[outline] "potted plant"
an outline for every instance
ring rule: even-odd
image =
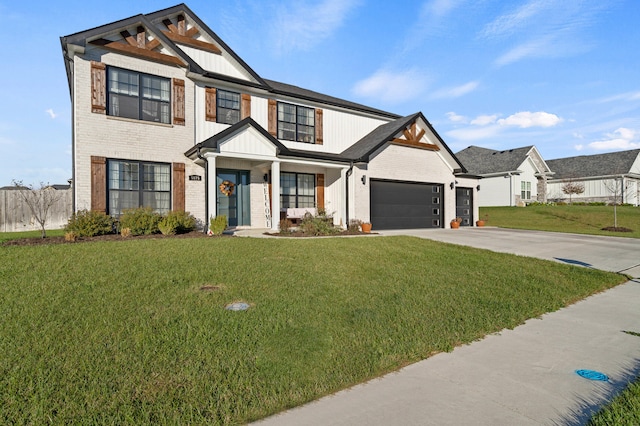
[[[481,227],[485,226],[485,225],[488,220],[488,215],[486,215],[475,222],[477,227]]]
[[[372,224],[369,222],[362,222],[361,224],[361,228],[363,233],[370,233],[372,228]]]
[[[459,228],[463,218],[457,217],[451,221],[450,225],[452,229],[457,229]]]

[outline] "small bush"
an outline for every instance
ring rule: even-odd
[[[64,233],[64,237],[65,241],[70,242],[75,242],[77,239],[77,235],[72,231]]]
[[[101,212],[85,210],[81,210],[73,214],[65,227],[65,231],[68,233],[72,233],[77,237],[91,237],[113,233],[113,226],[114,222],[111,217]]]
[[[131,236],[131,229],[129,228],[122,228],[120,232],[121,236],[124,238],[132,237]]]
[[[189,212],[179,211],[170,211],[166,216],[162,217],[158,225],[160,232],[165,235],[172,235],[185,233],[193,231],[196,225],[196,220]]]
[[[120,229],[126,228],[130,228],[131,234],[133,236],[154,234],[159,232],[158,225],[161,219],[160,215],[156,213],[149,207],[145,208],[140,208],[125,210],[120,218]]]
[[[339,229],[334,226],[332,218],[327,216],[314,216],[310,213],[306,213],[302,219],[300,225],[300,229],[304,234],[317,236],[326,235],[332,235],[338,233]]]
[[[359,232],[362,224],[363,223],[361,220],[357,219],[351,219],[349,222],[347,229],[350,232]]]
[[[279,233],[284,234],[288,234],[292,232],[293,224],[291,220],[285,218],[285,219],[280,220],[279,225]]]
[[[219,215],[214,218],[212,216],[210,220],[209,233],[213,235],[222,235],[223,231],[227,228],[227,215]]]

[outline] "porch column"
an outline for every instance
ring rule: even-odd
[[[208,222],[211,217],[217,217],[217,183],[216,160],[216,155],[207,153],[203,155],[207,160],[207,180],[208,178],[207,187],[207,207],[209,218],[208,216],[206,224],[208,228],[209,223]]]
[[[271,168],[271,185],[272,191],[271,208],[272,220],[271,227],[272,231],[278,231],[279,227],[280,215],[280,161],[273,161]]]
[[[343,223],[345,228],[347,228],[349,224],[347,222],[348,213],[347,211],[348,207],[347,198],[348,200],[347,194],[347,190],[345,182],[346,182],[346,174],[349,168],[341,168],[340,171],[339,193],[341,202],[340,213],[341,222]]]

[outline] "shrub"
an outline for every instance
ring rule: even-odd
[[[347,229],[350,232],[359,232],[362,224],[363,223],[361,220],[357,219],[351,219],[349,222]]]
[[[317,236],[324,235],[332,235],[338,233],[340,230],[333,225],[332,217],[324,215],[313,216],[312,214],[307,212],[302,219],[300,225],[300,230],[305,234]]]
[[[113,233],[113,218],[101,212],[85,210],[81,210],[73,214],[65,227],[65,231],[68,233],[72,233],[77,237],[89,237],[103,235]]]
[[[159,232],[158,224],[160,223],[161,216],[148,207],[144,208],[140,208],[125,210],[120,218],[120,229],[126,228],[130,228],[131,234],[133,236],[154,234]]]
[[[279,232],[282,234],[286,234],[291,233],[293,225],[292,221],[286,218],[279,221]]]
[[[77,238],[77,235],[72,231],[64,233],[64,237],[65,241],[70,242],[75,242]]]
[[[131,229],[129,228],[122,228],[120,232],[120,233],[123,238],[127,238],[131,236]]]
[[[227,215],[219,215],[214,218],[212,216],[210,220],[209,233],[213,235],[222,235],[223,231],[227,228]]]
[[[161,233],[165,235],[172,235],[185,233],[193,231],[196,225],[196,220],[189,212],[179,211],[171,211],[159,221],[158,227]]]

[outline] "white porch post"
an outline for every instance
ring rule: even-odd
[[[209,217],[207,219],[207,228],[210,217],[217,217],[217,186],[216,159],[216,155],[209,153],[203,155],[207,160],[207,175],[208,183],[207,181],[208,188],[207,195],[208,205],[207,205]]]
[[[272,190],[271,209],[272,220],[271,227],[272,231],[278,231],[279,227],[280,215],[280,161],[273,161],[271,168],[271,186]]]
[[[348,227],[347,218],[347,197],[346,178],[346,174],[349,168],[340,168],[340,174],[339,191],[341,203],[340,213],[341,219],[344,224],[345,228]]]

